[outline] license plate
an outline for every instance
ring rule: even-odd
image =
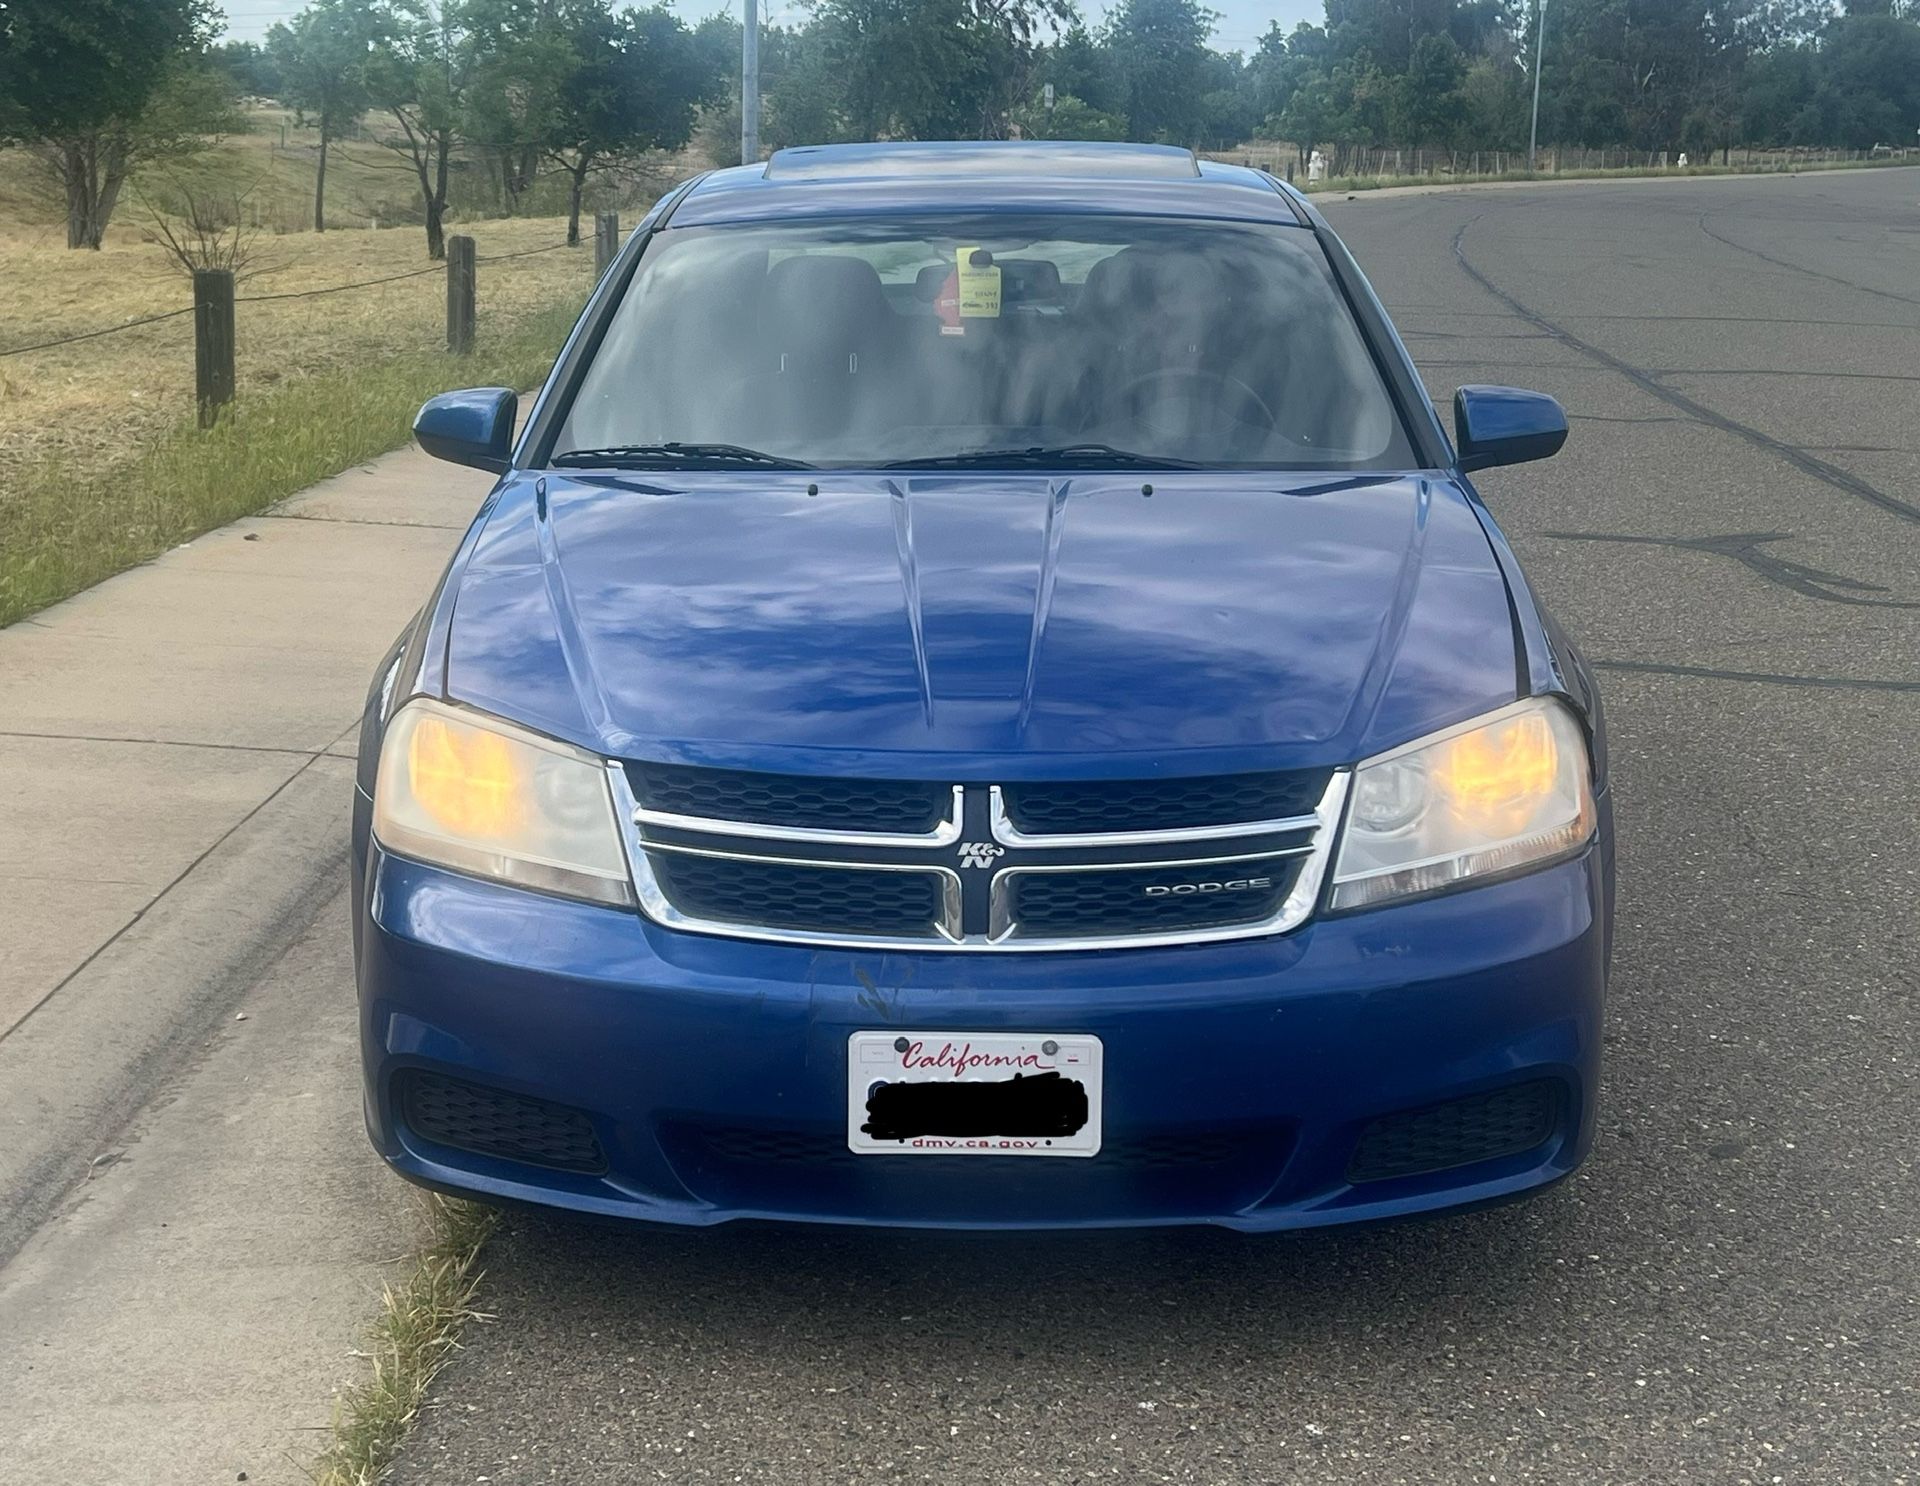
[[[857,1154],[951,1154],[1091,1157],[1100,1149],[1102,1108],[1102,1044],[1087,1035],[864,1031],[850,1035],[848,1051],[848,1145]]]

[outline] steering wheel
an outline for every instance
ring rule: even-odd
[[[1253,388],[1234,376],[1195,368],[1166,368],[1133,377],[1118,390],[1117,399],[1121,415],[1139,422],[1161,435],[1175,438],[1195,432],[1198,421],[1193,414],[1202,408],[1215,413],[1228,411],[1223,405],[1231,401],[1239,406],[1231,415],[1238,423],[1255,425],[1269,431],[1278,427],[1275,414]],[[1183,416],[1179,425],[1160,424],[1152,415],[1155,410],[1179,403]],[[1193,388],[1193,398],[1176,398],[1158,390],[1183,384]],[[1257,416],[1244,416],[1249,410]]]

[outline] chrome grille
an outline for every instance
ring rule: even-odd
[[[704,770],[700,795],[654,790],[658,764],[615,764],[610,773],[643,910],[664,926],[690,931],[801,944],[981,951],[1082,949],[1199,942],[1280,934],[1299,926],[1316,907],[1349,777],[1345,772],[1227,776],[1215,779],[996,785],[904,784],[894,796],[870,782]],[[733,810],[745,801],[757,817],[694,814],[681,807],[710,798]],[[847,802],[847,819],[826,816],[821,801]],[[871,804],[919,801],[918,814]],[[1104,818],[1091,808],[1103,790],[1112,804]]]

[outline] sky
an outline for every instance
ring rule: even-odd
[[[1209,7],[1220,14],[1212,44],[1221,50],[1251,52],[1271,21],[1276,20],[1289,32],[1300,19],[1324,20],[1323,0],[1208,0]],[[305,0],[224,0],[227,23],[225,35],[231,39],[261,41],[274,22],[286,20],[303,7]],[[804,14],[797,0],[762,0],[763,15],[772,23],[796,24]],[[739,10],[738,2],[730,7],[707,0],[680,0],[679,11],[690,24],[723,7]],[[1082,5],[1090,18],[1105,8],[1097,0]]]

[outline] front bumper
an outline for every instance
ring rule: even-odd
[[[1082,1227],[1206,1222],[1255,1231],[1401,1216],[1512,1197],[1570,1173],[1591,1145],[1606,971],[1610,867],[1600,846],[1548,870],[1438,898],[1313,922],[1285,938],[1177,948],[1014,956],[814,950],[669,932],[628,913],[550,899],[458,876],[366,848],[356,928],[368,1130],[395,1171],[425,1185],[487,1197],[697,1226],[744,1218],[967,1228]],[[1093,1159],[853,1155],[845,1149],[846,1045],[852,1031],[1090,1032],[1105,1043],[1105,1146]],[[581,1111],[604,1155],[605,1172],[558,1170],[426,1140],[399,1112],[394,1080],[409,1069]],[[1348,1177],[1364,1132],[1377,1120],[1524,1085],[1544,1086],[1551,1117],[1532,1148],[1448,1169],[1355,1182]]]

